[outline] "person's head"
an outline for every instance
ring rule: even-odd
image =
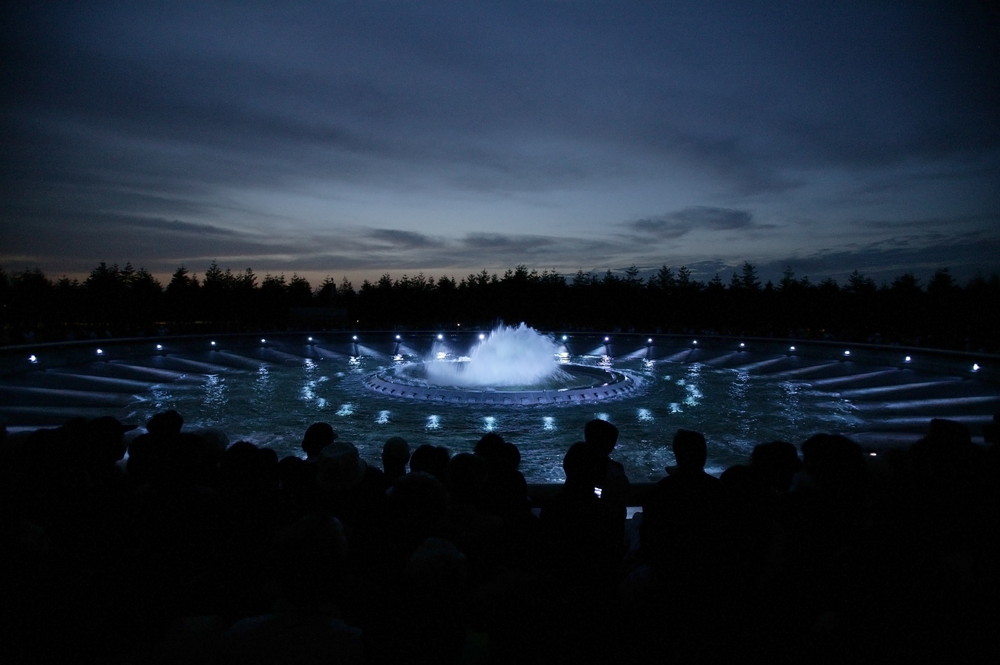
[[[408,443],[403,437],[395,436],[386,440],[383,445],[381,457],[384,472],[393,479],[406,473],[406,466],[410,459],[410,448]]]
[[[790,488],[794,475],[800,470],[802,465],[795,446],[788,442],[777,440],[756,445],[753,449],[749,460],[750,466],[758,476],[774,490],[786,491]]]
[[[409,464],[411,472],[427,472],[445,483],[450,457],[450,453],[446,447],[423,444],[415,449],[410,457]]]
[[[672,445],[677,467],[684,470],[698,470],[703,469],[707,458],[707,444],[705,438],[701,433],[691,430],[679,429],[673,438]]]
[[[359,485],[364,478],[367,470],[367,464],[360,458],[360,454],[355,444],[345,441],[335,441],[322,449],[318,459],[317,485],[325,491],[335,492],[345,492],[353,489]]]
[[[308,459],[316,459],[324,447],[334,442],[337,438],[337,434],[329,423],[321,422],[317,422],[309,426],[304,435],[301,446]]]
[[[171,436],[177,436],[181,431],[183,424],[183,417],[175,410],[168,410],[153,415],[146,424],[146,428],[149,433],[154,435]]]
[[[609,422],[601,419],[594,419],[587,422],[584,428],[584,437],[586,441],[596,446],[601,453],[609,456],[617,442],[619,434],[618,428]]]

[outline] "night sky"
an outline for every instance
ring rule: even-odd
[[[518,265],[561,273],[688,266],[700,280],[728,276],[749,260],[764,279],[777,279],[787,265],[798,277],[843,279],[855,269],[881,282],[910,271],[924,282],[941,267],[960,280],[1000,271],[1000,3],[993,0],[891,1],[742,0],[454,2],[36,2],[4,2],[2,17],[0,267],[9,272],[38,268],[51,278],[84,276],[101,261],[145,268],[165,281],[181,265],[200,275],[214,261],[235,271],[306,276],[316,287],[324,277],[377,280],[381,274],[463,277],[483,269],[500,274]]]

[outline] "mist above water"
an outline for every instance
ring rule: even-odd
[[[469,351],[469,355],[458,359],[437,359],[437,350],[425,364],[426,377],[432,383],[443,386],[468,387],[527,387],[540,385],[559,374],[560,370],[556,355],[562,347],[554,340],[522,323],[516,327],[499,325]]]

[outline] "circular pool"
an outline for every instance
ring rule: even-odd
[[[798,443],[817,431],[849,435],[872,452],[913,442],[935,416],[964,421],[976,434],[1000,407],[1000,389],[963,358],[946,363],[887,349],[846,349],[834,345],[792,346],[784,342],[727,339],[695,340],[670,336],[576,335],[558,341],[557,362],[569,377],[567,384],[460,387],[427,383],[424,369],[429,359],[464,358],[477,339],[474,334],[335,333],[312,337],[300,334],[269,338],[234,337],[145,340],[34,350],[18,349],[18,362],[29,364],[0,378],[0,412],[12,431],[59,424],[75,415],[112,415],[139,426],[157,411],[176,409],[185,417],[185,428],[221,428],[231,441],[246,440],[275,449],[281,455],[300,454],[301,436],[310,422],[329,421],[344,440],[356,442],[363,456],[377,463],[383,441],[401,435],[414,446],[426,443],[445,446],[453,453],[470,450],[481,435],[495,431],[520,447],[523,472],[530,483],[561,482],[561,458],[570,444],[582,438],[584,424],[593,417],[609,420],[621,430],[616,455],[634,481],[657,480],[673,460],[668,441],[679,427],[704,432],[709,442],[708,471],[716,473],[733,464],[745,462],[755,444],[778,439]]]

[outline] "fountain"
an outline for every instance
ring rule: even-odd
[[[448,359],[447,351],[441,351],[439,343],[432,351],[432,355],[425,365],[427,379],[437,384],[465,388],[510,387],[539,385],[554,377],[565,377],[567,373],[560,370],[556,357],[561,347],[550,337],[543,335],[522,322],[518,327],[498,326],[475,346],[468,356],[462,356],[454,360]]]
[[[412,443],[445,446],[454,453],[469,451],[485,432],[497,432],[520,447],[523,474],[533,483],[562,482],[561,457],[592,417],[613,422],[621,432],[616,455],[634,481],[656,481],[673,461],[668,442],[678,428],[701,430],[710,442],[708,469],[712,474],[747,460],[755,443],[780,439],[798,443],[814,432],[837,432],[850,436],[872,453],[911,443],[925,432],[930,418],[950,418],[967,424],[980,442],[982,429],[1000,409],[1000,380],[995,357],[886,347],[848,348],[833,343],[657,335],[586,333],[556,338],[518,326],[490,331],[410,332],[363,331],[122,340],[11,348],[0,354],[0,416],[12,434],[61,425],[71,417],[112,415],[129,424],[143,425],[154,413],[173,407],[185,416],[185,429],[219,428],[233,440],[247,440],[274,450],[280,456],[299,454],[302,434],[312,422],[329,421],[345,440],[355,442],[365,459],[378,460],[384,440],[400,434]]]
[[[641,382],[631,375],[605,367],[590,367],[570,363],[565,348],[550,337],[531,328],[522,322],[518,327],[498,326],[485,336],[465,355],[454,356],[436,343],[429,357],[422,361],[400,363],[388,371],[373,373],[364,383],[369,389],[387,396],[428,401],[474,404],[500,404],[523,405],[601,401],[625,396],[639,389]]]

